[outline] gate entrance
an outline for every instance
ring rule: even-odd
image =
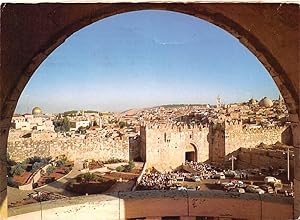
[[[185,161],[193,161],[197,162],[197,151],[196,147],[192,144],[188,144],[186,147],[185,154]]]

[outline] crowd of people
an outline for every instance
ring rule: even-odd
[[[139,184],[140,188],[144,190],[148,190],[152,189],[163,190],[169,189],[172,187],[176,186],[176,180],[187,177],[187,173],[178,171],[170,173],[172,172],[161,173],[155,170],[153,170],[149,173],[144,175],[143,176]],[[201,177],[201,179],[206,179],[211,178],[211,175],[215,173],[215,171],[209,164],[193,162],[193,161],[190,162],[186,161],[185,165],[188,166],[194,170],[196,175]]]
[[[193,169],[197,175],[201,177],[203,179],[208,179],[212,177],[212,175],[216,174],[217,172],[210,164],[202,163],[191,161],[187,161],[186,160],[185,165]]]
[[[169,172],[165,173],[161,173],[156,171],[152,171],[148,174],[143,175],[142,179],[140,183],[140,187],[144,190],[148,190],[152,189],[157,190],[163,190],[168,189],[173,186],[174,182],[174,176]]]

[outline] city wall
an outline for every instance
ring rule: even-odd
[[[226,156],[240,148],[254,148],[260,144],[263,143],[267,145],[275,144],[277,142],[285,143],[289,142],[288,137],[288,132],[286,132],[288,128],[284,126],[280,127],[252,128],[248,128],[243,126],[241,122],[235,121],[231,122],[226,122],[223,124],[211,125],[210,134],[210,161],[216,163],[223,163]]]
[[[284,168],[282,169],[287,169],[287,155],[281,150],[276,150],[256,149],[252,149],[240,148],[236,153],[237,159],[236,163],[235,163],[237,167],[235,168],[241,169],[252,168],[263,167],[267,168],[271,166],[276,170],[279,169]],[[294,166],[294,160],[293,153],[291,150],[290,155],[290,173],[293,174]]]
[[[190,149],[194,149],[198,161],[203,162],[209,160],[209,147],[208,136],[209,130],[207,127],[197,126],[191,126],[161,125],[153,125],[142,128],[145,132],[141,131],[141,139],[142,145],[141,149],[149,167],[154,167],[159,170],[171,170],[176,168],[180,165],[186,161],[185,152],[190,151]]]
[[[154,167],[159,170],[170,170],[176,168],[186,161],[186,157],[185,152],[195,151],[196,161],[201,162],[209,161],[213,163],[223,164],[227,156],[241,148],[254,148],[261,143],[272,144],[287,141],[283,134],[287,133],[285,127],[259,128],[244,128],[240,122],[227,122],[223,124],[211,124],[207,127],[200,126],[176,125],[153,125],[141,126],[140,135],[132,137],[87,137],[83,136],[73,137],[62,137],[53,132],[32,132],[30,137],[26,134],[22,136],[16,131],[9,133],[8,150],[11,158],[17,161],[21,161],[29,157],[36,156],[46,157],[50,156],[55,157],[64,154],[69,158],[73,160],[80,159],[90,159],[107,160],[113,157],[128,160],[138,160],[147,161],[148,167]]]
[[[283,127],[279,127],[255,128],[243,128],[243,124],[236,124],[234,125],[226,122],[225,127],[225,153],[226,155],[242,147],[245,148],[253,148],[261,143],[263,143],[269,145],[276,143],[277,141],[282,142],[282,136],[283,132],[288,128],[281,126]]]
[[[36,137],[37,135],[32,136],[27,138],[17,137],[14,135],[9,135],[8,147],[8,151],[10,155],[11,159],[18,161],[22,161],[27,158],[35,156],[48,157],[54,157],[65,154],[69,159],[73,160],[90,159],[103,160],[107,160],[111,158],[118,158],[126,160],[129,160],[130,156],[129,147],[129,137],[123,138],[118,137],[116,138],[102,138],[94,137],[90,138],[74,137],[59,137],[53,133],[52,138],[43,138],[43,136]],[[49,133],[44,135],[49,136]]]

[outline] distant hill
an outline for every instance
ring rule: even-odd
[[[70,115],[75,114],[79,111],[77,110],[69,110],[71,111],[67,111],[62,114],[66,115]],[[92,110],[84,110],[85,113],[100,113],[98,111]]]
[[[164,104],[166,105],[162,105],[153,107],[154,108],[160,107],[169,108],[175,108],[179,107],[192,106],[190,107],[195,106],[205,107],[208,105],[206,104]]]

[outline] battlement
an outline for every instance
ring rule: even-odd
[[[174,132],[187,132],[192,130],[195,131],[201,131],[208,130],[208,127],[206,126],[194,124],[178,124],[180,125],[174,124],[169,123],[167,124],[149,124],[141,126],[143,128],[149,131],[149,130],[156,131],[162,131],[167,132],[165,131]]]
[[[237,126],[241,129],[239,131],[238,129],[238,133],[249,133],[247,134],[256,133],[264,133],[277,132],[281,132],[287,128],[287,126],[281,126],[263,127],[250,127],[244,126],[240,127],[239,125]],[[228,132],[237,132],[237,130],[237,129],[231,126],[229,127],[225,127],[225,131]]]
[[[270,127],[243,127],[244,132],[245,131],[257,133],[260,132],[264,133],[262,132],[268,132],[273,131],[278,132],[276,131],[281,131],[287,128],[287,126],[274,126]]]

